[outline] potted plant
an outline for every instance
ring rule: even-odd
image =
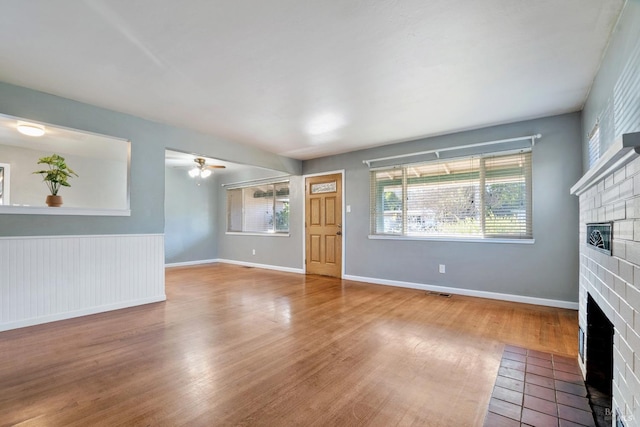
[[[33,174],[40,174],[43,176],[43,180],[49,189],[51,194],[46,199],[46,204],[50,207],[58,207],[62,205],[62,197],[58,195],[61,186],[71,187],[67,180],[73,176],[78,176],[72,169],[67,166],[64,158],[56,154],[52,154],[51,156],[39,158],[38,164],[44,164],[48,165],[48,169],[33,172]]]

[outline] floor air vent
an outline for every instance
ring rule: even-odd
[[[431,291],[426,291],[427,295],[435,296],[439,296],[449,298],[451,297],[451,294],[447,293]]]

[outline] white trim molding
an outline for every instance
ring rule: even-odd
[[[181,267],[186,266],[190,266],[207,264],[211,264],[219,262],[219,260],[217,259],[207,259],[203,260],[199,260],[182,262],[168,263],[165,264],[165,268]]]
[[[304,269],[272,265],[255,263],[235,260],[225,259],[219,259],[215,261],[217,262],[242,266],[254,268],[258,268],[286,272],[300,274],[305,274]]]
[[[51,236],[0,237],[0,331],[66,319],[165,300],[164,261],[164,236],[160,234],[143,235]]]
[[[533,297],[517,295],[467,289],[440,286],[417,283],[374,278],[350,275],[345,275],[343,280],[348,280],[383,285],[423,290],[475,297],[538,305],[575,310],[578,310],[578,302],[574,302]]]
[[[209,259],[205,260],[201,260],[182,262],[164,264],[166,268],[190,266],[209,264],[220,263],[243,266],[248,267],[265,269],[300,274],[304,274],[304,269],[300,268],[285,267],[281,266],[255,263],[243,261],[227,259]]]
[[[467,243],[488,243],[511,244],[534,244],[536,240],[532,238],[524,239],[494,238],[455,237],[433,236],[412,236],[390,235],[383,235],[380,234],[376,235],[368,235],[368,239],[373,240],[382,240],[431,241]]]
[[[67,312],[45,316],[33,319],[28,319],[7,323],[0,324],[0,332],[15,329],[32,326],[40,324],[64,320],[116,310],[138,306],[153,303],[166,301],[166,295],[141,299],[137,300],[133,300],[93,307]]]
[[[38,235],[34,236],[0,236],[0,240],[22,240],[37,239],[35,240],[44,239],[53,239],[53,240],[70,238],[81,239],[109,238],[120,237],[126,237],[130,238],[135,237],[152,237],[150,236],[161,237],[164,241],[164,234],[160,233],[153,234],[102,234],[94,235],[96,234],[76,235],[46,235],[42,236]]]
[[[4,169],[3,170],[3,174],[0,178],[2,182],[0,182],[2,189],[2,203],[0,203],[0,207],[6,206],[10,206],[11,196],[11,165],[7,163],[0,163],[0,168]]]
[[[605,176],[618,169],[637,157],[640,152],[640,132],[637,132],[620,135],[601,157],[570,190],[570,194],[579,196],[605,177]]]
[[[131,212],[130,209],[106,209],[84,208],[53,207],[31,206],[21,206],[14,205],[10,206],[0,206],[0,214],[38,215],[55,215],[78,216],[131,216]]]

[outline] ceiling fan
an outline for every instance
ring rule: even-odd
[[[223,165],[206,165],[206,159],[198,157],[193,160],[197,165],[192,168],[189,172],[189,175],[193,178],[199,177],[201,178],[205,178],[211,175],[212,173],[211,169],[222,169],[227,167]]]

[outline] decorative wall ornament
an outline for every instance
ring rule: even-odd
[[[587,245],[594,249],[607,254],[612,255],[611,247],[612,235],[612,222],[607,222],[605,223],[590,223],[586,224],[587,228]]]
[[[314,194],[336,192],[336,181],[332,181],[330,182],[324,183],[320,183],[312,184],[311,189],[311,193]]]

